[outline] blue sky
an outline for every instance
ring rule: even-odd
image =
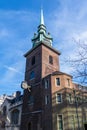
[[[53,47],[61,51],[62,55],[60,57],[61,70],[65,72],[70,74],[72,70],[72,68],[64,63],[64,59],[70,56],[74,58],[77,50],[78,49],[74,41],[79,41],[79,40],[87,42],[87,0],[82,0],[84,1],[78,0],[54,0],[56,1],[50,0],[20,0],[1,0],[0,3],[0,56],[1,60],[0,65],[0,95],[6,93],[6,94],[10,94],[18,90],[21,90],[20,85],[22,80],[23,81],[24,80],[25,64],[25,59],[23,56],[32,46],[31,38],[33,37],[34,32],[37,32],[37,26],[39,25],[40,17],[40,11],[41,5],[43,5],[44,13],[45,24],[47,28],[47,29],[51,34],[53,38]]]

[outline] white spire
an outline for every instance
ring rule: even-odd
[[[43,24],[44,26],[44,18],[43,13],[43,9],[41,7],[41,15],[40,20],[40,24]]]

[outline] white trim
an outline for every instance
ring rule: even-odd
[[[22,113],[22,115],[27,115],[32,113],[36,114],[34,113],[39,113],[43,111],[41,110],[37,110],[39,111],[35,111],[26,113]]]
[[[57,130],[59,130],[58,125],[58,116],[61,115],[62,116],[62,120],[63,130],[64,130],[64,125],[63,114],[57,114]]]
[[[63,102],[62,98],[62,93],[57,93],[56,94],[56,103],[59,104]],[[57,98],[58,94],[60,94],[61,96],[61,102],[58,102]]]
[[[71,82],[70,78],[65,79],[67,80],[67,86],[70,87],[71,86]]]
[[[41,110],[36,111],[30,112],[33,113],[38,113],[43,111]]]
[[[49,79],[47,79],[49,78],[45,79],[44,83],[45,89],[48,89],[49,87]],[[46,87],[46,85],[47,81],[48,83]]]
[[[49,95],[45,95],[45,105],[48,105],[50,103],[50,98]],[[48,99],[47,99],[48,96]],[[49,100],[49,101],[48,101]]]
[[[56,79],[59,78],[60,82],[61,85],[61,82],[60,77],[57,77],[55,79],[55,85],[56,87],[60,87],[60,85],[58,85],[57,86]]]

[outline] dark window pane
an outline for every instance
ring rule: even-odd
[[[31,79],[35,78],[35,74],[33,70],[30,74],[30,79]]]
[[[60,78],[56,78],[56,85],[60,85]]]
[[[13,110],[11,114],[11,123],[14,124],[18,124],[19,116],[19,110]]]
[[[31,122],[29,122],[28,126],[28,130],[31,130]]]
[[[63,130],[63,126],[62,115],[58,115],[58,130]]]
[[[69,87],[70,85],[70,79],[67,79],[67,83]]]
[[[49,80],[47,78],[45,81],[45,88],[47,89],[49,86]]]
[[[49,104],[50,103],[50,99],[48,95],[46,95],[45,98],[45,104]]]
[[[49,63],[52,64],[53,64],[53,57],[51,56],[49,56]]]
[[[3,109],[3,115],[6,116],[6,106],[4,106]]]
[[[57,102],[62,102],[62,97],[60,93],[58,93],[57,96]]]
[[[33,56],[32,59],[32,65],[36,64],[35,63],[35,56]]]
[[[34,98],[31,94],[29,97],[29,102],[27,103],[31,104],[34,103]]]

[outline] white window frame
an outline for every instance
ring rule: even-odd
[[[56,94],[56,103],[60,104],[61,103],[62,103],[62,93],[57,93]],[[60,94],[61,98],[61,102],[59,102],[58,102],[57,98],[58,100],[57,96],[58,98],[58,94]]]
[[[70,80],[71,79],[67,78],[67,86],[70,87],[71,85]]]
[[[48,105],[50,103],[50,99],[49,95],[45,95],[45,105]],[[47,98],[48,98],[48,99],[47,100]],[[49,100],[49,101],[48,102],[48,100]]]
[[[49,79],[45,79],[45,88],[46,90],[49,86]],[[47,81],[48,83],[46,86]]]
[[[60,82],[60,77],[57,77],[55,79],[55,85],[58,87],[60,87],[61,81]],[[60,84],[58,86],[56,80],[58,79],[59,78]]]
[[[73,94],[69,93],[69,103],[72,103],[72,95]]]
[[[63,114],[61,114],[57,114],[57,130],[59,130],[59,121],[58,116],[62,115],[60,116],[62,116],[62,124],[63,130],[64,130],[64,125]]]

